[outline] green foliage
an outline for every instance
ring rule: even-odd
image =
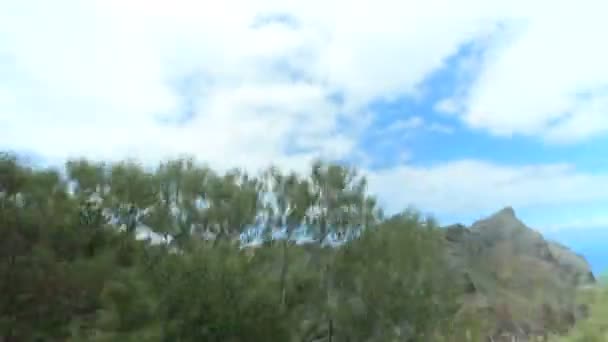
[[[432,219],[424,219],[413,210],[385,219],[366,189],[366,180],[354,169],[318,161],[313,164],[308,175],[284,174],[274,167],[257,178],[237,169],[221,175],[186,158],[167,161],[152,171],[132,161],[113,163],[94,163],[81,158],[67,162],[65,171],[31,169],[15,156],[0,154],[0,336],[9,341],[328,341],[481,341],[480,329],[471,322],[474,318],[458,314],[462,290],[455,279],[461,279],[447,265],[443,234]],[[284,229],[291,238],[296,228],[308,226],[316,242],[299,246],[289,240],[267,241],[257,247],[240,247],[233,240],[259,218],[269,230]],[[173,242],[156,244],[136,239],[135,231],[147,227]],[[343,241],[341,246],[329,248],[324,244],[333,234]],[[594,308],[601,317],[603,308]]]
[[[352,339],[371,339],[385,341],[395,339],[429,341],[434,331],[450,331],[452,320],[458,308],[456,288],[449,283],[452,275],[445,264],[441,234],[431,221],[424,222],[414,215],[404,213],[388,220],[376,227],[365,232],[360,239],[354,241],[337,252],[335,281],[339,284],[337,294],[340,302],[338,306],[339,316],[338,325],[347,328]]]
[[[603,279],[596,288],[585,288],[580,291],[579,300],[581,304],[588,308],[588,318],[581,321],[569,332],[567,336],[559,337],[553,337],[550,341],[555,342],[603,342],[608,340],[608,320],[605,318],[608,317],[608,279]]]

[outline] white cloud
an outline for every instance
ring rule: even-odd
[[[396,134],[401,134],[406,135],[414,132],[423,130],[433,132],[435,133],[450,134],[454,132],[454,128],[450,126],[436,122],[428,122],[420,116],[410,116],[403,119],[397,119],[390,123],[387,127],[383,127],[377,130],[377,135]],[[383,139],[386,144],[393,144],[392,140]]]
[[[119,158],[130,155],[153,160],[175,152],[190,153],[221,166],[242,163],[247,166],[257,166],[268,161],[302,164],[314,155],[342,157],[352,152],[367,115],[365,107],[370,101],[414,92],[417,85],[463,43],[483,34],[494,26],[494,21],[485,19],[491,8],[483,4],[478,10],[449,11],[450,16],[435,11],[449,4],[445,1],[404,2],[393,0],[353,2],[289,2],[270,0],[232,0],[211,4],[189,0],[167,1],[118,0],[90,1],[63,0],[52,2],[25,0],[0,3],[0,143],[3,147],[39,151],[51,159],[81,154],[102,158]],[[169,84],[192,73],[201,74],[204,80],[196,96],[195,118],[185,126],[163,125],[157,118],[170,119],[180,107],[180,94]],[[294,22],[288,25],[278,22],[259,25],[260,18],[284,15]],[[287,156],[285,150],[292,142],[305,152],[298,156]],[[338,105],[328,99],[335,93],[343,94],[344,104]],[[465,1],[466,8],[475,8],[481,1]],[[293,74],[298,74],[299,82],[293,80]]]
[[[503,135],[522,134],[542,137],[551,142],[577,142],[591,137],[608,133],[608,95],[606,91],[608,84],[608,49],[598,42],[602,41],[608,25],[603,14],[608,10],[608,4],[604,1],[589,0],[580,2],[564,2],[554,3],[542,12],[532,13],[528,18],[512,28],[503,40],[493,42],[494,48],[487,52],[485,61],[478,78],[471,88],[467,99],[464,120],[473,127],[486,129],[494,134]]]
[[[578,171],[574,166],[567,164],[531,165],[517,167],[501,165],[475,160],[464,160],[428,167],[418,167],[405,164],[391,169],[369,172],[370,189],[382,199],[388,211],[393,212],[401,210],[409,205],[413,205],[424,211],[430,210],[438,215],[461,214],[472,214],[482,212],[491,212],[506,206],[512,206],[519,209],[542,206],[581,204],[602,200],[608,200],[608,194],[605,190],[608,186],[608,173],[595,174]]]
[[[454,98],[446,98],[439,101],[435,104],[434,109],[437,112],[444,114],[454,114],[459,113],[462,109],[462,104],[458,103]]]
[[[604,1],[592,0],[569,4],[545,1],[425,0],[331,1],[227,0],[211,4],[192,0],[93,0],[45,0],[0,1],[0,147],[34,151],[55,160],[82,153],[95,158],[122,158],[131,154],[150,161],[180,153],[190,153],[218,167],[238,165],[258,167],[273,163],[302,170],[315,155],[339,158],[361,154],[355,150],[360,134],[371,121],[366,105],[377,99],[391,99],[404,94],[419,94],[417,87],[465,43],[493,36],[489,49],[475,68],[480,73],[466,97],[439,102],[438,110],[459,111],[467,124],[498,134],[520,133],[541,136],[551,141],[576,141],[608,131],[608,63],[608,49],[601,47],[606,26]],[[424,169],[407,165],[371,174],[375,190],[391,201],[388,208],[398,209],[410,203],[442,212],[473,211],[505,205],[528,206],[539,204],[583,202],[606,198],[607,175],[585,174],[568,165],[501,166],[479,161],[459,161]],[[166,125],[157,119],[180,115],[181,95],[170,83],[194,73],[203,79],[194,93],[195,117],[185,125]],[[292,24],[253,25],[260,17],[284,14],[292,19]],[[430,122],[429,129],[448,133],[451,128]],[[329,100],[335,93],[343,96],[343,104]],[[503,26],[505,35],[490,35]],[[301,150],[296,154],[287,153],[287,149]]]
[[[442,0],[404,2],[395,0],[348,2],[344,0],[303,2],[229,0],[212,5],[192,0],[73,1],[63,0],[52,2],[26,0],[0,4],[0,125],[3,146],[47,151],[55,155],[85,153],[105,156],[148,151],[150,155],[178,150],[195,153],[208,160],[217,157],[185,137],[215,136],[228,125],[242,132],[253,121],[260,130],[255,148],[267,158],[282,158],[285,138],[298,136],[301,121],[314,139],[333,139],[338,126],[337,112],[355,122],[369,101],[410,93],[464,43],[487,39],[500,23],[511,33],[503,40],[494,41],[480,66],[480,75],[468,95],[464,120],[469,124],[499,134],[539,134],[553,141],[574,141],[608,131],[606,92],[601,91],[608,81],[607,50],[596,43],[602,41],[604,2],[597,0],[558,5],[548,2],[466,0],[458,3]],[[198,99],[197,115],[205,117],[183,129],[167,128],[154,119],[175,112],[181,99],[168,82],[193,72],[203,74],[206,81]],[[92,130],[113,135],[113,146],[90,143],[72,144],[78,137],[89,136]],[[293,25],[275,23],[254,27],[255,19],[283,14],[293,20]],[[347,153],[357,140],[356,132],[342,133],[341,141],[350,140],[332,153]],[[249,145],[254,133],[247,133],[243,140],[233,135],[228,150],[238,151],[240,146]],[[248,95],[247,104],[221,105],[216,102]],[[344,95],[344,106],[335,106],[327,98],[337,92]],[[442,101],[437,108],[453,112],[455,103]],[[127,138],[133,126],[143,138],[136,141]],[[291,77],[296,72],[307,85],[293,84]],[[243,155],[223,154],[221,160]],[[574,95],[581,93],[587,94],[582,100]],[[286,115],[278,125],[274,119]],[[159,136],[165,137],[148,147]],[[272,108],[267,116],[262,109]]]

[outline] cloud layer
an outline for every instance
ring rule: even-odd
[[[521,134],[544,137],[548,142],[573,143],[608,132],[608,66],[604,62],[608,57],[608,49],[597,43],[602,40],[603,32],[608,26],[603,15],[608,6],[605,2],[597,1],[560,2],[514,27],[511,34],[488,51],[485,63],[465,102],[464,120],[473,127],[487,129],[492,133],[502,135]]]
[[[390,199],[385,204],[390,212],[401,210],[406,204],[414,204],[425,210],[431,210],[445,214],[466,214],[491,211],[507,206],[513,206],[517,208],[534,207],[547,207],[561,205],[578,205],[608,200],[608,193],[604,190],[608,185],[608,174],[595,174],[578,171],[573,165],[566,164],[511,166],[475,160],[462,160],[425,168],[405,165],[372,173],[370,177],[370,183],[372,190],[379,194],[381,198]]]
[[[361,125],[345,123],[361,122],[370,101],[411,93],[427,74],[440,67],[444,59],[457,51],[459,45],[482,34],[491,24],[470,16],[449,20],[436,12],[437,2],[404,3],[396,1],[352,4],[340,1],[328,5],[314,1],[306,6],[275,1],[227,1],[212,6],[194,1],[108,1],[86,2],[63,0],[53,4],[30,0],[3,4],[1,9],[3,72],[8,74],[0,84],[0,100],[3,143],[19,148],[45,150],[58,156],[87,153],[107,157],[119,154],[134,154],[151,157],[164,153],[189,152],[218,163],[228,158],[255,164],[260,160],[281,159],[287,146],[330,157],[341,157],[351,152]],[[164,125],[179,115],[186,99],[190,101],[192,120],[182,127]],[[173,83],[193,75],[200,79],[185,100]],[[90,139],[92,127],[113,137],[107,148]]]
[[[26,0],[0,3],[0,147],[36,152],[54,161],[76,155],[113,159],[134,156],[151,162],[174,154],[191,154],[220,168],[241,165],[254,169],[272,163],[302,170],[311,158],[318,156],[341,160],[361,155],[359,147],[362,134],[383,113],[374,111],[370,104],[403,96],[424,97],[423,84],[432,73],[446,67],[446,60],[467,44],[482,46],[482,53],[465,66],[472,83],[454,85],[459,90],[436,105],[437,110],[450,112],[467,127],[498,136],[527,135],[549,143],[577,143],[608,132],[608,50],[600,45],[608,25],[602,16],[608,8],[604,1],[590,0],[575,3],[464,0],[457,3],[448,0],[414,1],[383,0],[354,2],[344,0],[295,2],[268,0],[229,0],[211,4],[192,0],[163,1],[159,0],[49,1]],[[440,212],[471,211],[506,204],[521,206],[560,203],[580,203],[606,198],[599,189],[607,183],[608,174],[586,174],[569,165],[508,166],[486,161],[460,160],[425,168],[404,164],[388,170],[370,171],[375,190],[395,208],[411,203]],[[451,134],[453,129],[408,113],[392,122],[392,130],[426,129]],[[402,153],[394,158],[408,162]]]

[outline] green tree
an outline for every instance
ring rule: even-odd
[[[319,161],[313,164],[309,174],[284,173],[274,167],[256,178],[239,169],[220,174],[187,158],[168,160],[152,170],[134,161],[103,163],[74,158],[66,164],[66,171],[30,167],[13,155],[3,153],[0,157],[0,265],[0,335],[7,341],[337,341],[446,341],[441,335],[460,341],[463,322],[456,319],[458,290],[451,272],[445,265],[443,235],[433,221],[410,211],[385,220],[373,197],[368,194],[366,181],[355,169]],[[261,216],[270,229],[286,231],[286,239],[243,249],[235,240]],[[172,240],[174,244],[156,244],[138,240],[133,231],[142,224]],[[316,243],[300,245],[289,242],[297,230],[308,226]],[[204,232],[215,232],[216,238],[212,244],[206,242]],[[118,228],[126,225],[127,233]]]
[[[113,261],[108,256],[116,237],[111,231],[82,226],[79,217],[79,200],[71,197],[66,185],[72,180],[63,179],[57,170],[37,170],[27,167],[13,157],[1,159],[0,166],[2,174],[0,186],[2,190],[0,217],[0,276],[3,294],[0,300],[0,336],[9,341],[45,341],[62,340],[68,336],[70,323],[75,320],[90,322],[98,307],[98,297],[101,287],[112,271]]]
[[[406,212],[389,219],[373,229],[366,230],[360,238],[345,246],[337,252],[335,267],[336,286],[339,294],[339,308],[336,317],[336,325],[349,339],[383,341],[395,340],[412,341],[433,341],[435,332],[446,333],[449,337],[457,332],[450,330],[452,319],[458,308],[457,299],[457,290],[453,285],[452,275],[448,269],[444,259],[441,233],[431,220],[422,220],[414,214]]]
[[[312,218],[310,222],[319,245],[322,246],[326,243],[329,236],[336,236],[342,241],[346,236],[350,236],[355,229],[360,229],[372,222],[374,210],[372,206],[375,202],[366,193],[366,179],[359,176],[356,169],[334,164],[328,164],[321,161],[315,161],[312,166],[310,174],[314,203],[310,210]],[[332,253],[319,265],[323,270],[323,287],[326,293],[325,314],[327,318],[327,332],[329,340],[333,340],[333,316],[336,310],[335,299]]]
[[[206,200],[208,207],[206,210],[205,217],[208,229],[214,232],[216,241],[231,240],[238,238],[248,225],[253,223],[260,207],[258,180],[239,170],[233,170],[220,177],[213,177],[209,180]]]
[[[608,340],[608,322],[605,317],[608,317],[608,279],[602,279],[599,285],[593,288],[585,288],[580,290],[579,299],[581,305],[587,308],[587,318],[579,321],[573,329],[569,332],[567,336],[553,336],[549,341],[560,342],[602,342]]]
[[[138,163],[134,161],[126,161],[116,163],[110,167],[109,182],[110,189],[109,194],[110,200],[110,207],[113,215],[118,218],[119,225],[124,225],[129,233],[133,233],[139,223],[144,211],[149,207],[156,203],[158,189],[153,186],[155,180],[154,175],[147,171]]]

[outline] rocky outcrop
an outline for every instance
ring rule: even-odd
[[[464,274],[465,306],[484,311],[484,315],[492,315],[496,324],[495,334],[502,335],[510,333],[520,335],[524,331],[545,332],[562,330],[576,320],[582,310],[575,302],[575,293],[579,287],[595,283],[595,279],[586,260],[563,245],[547,240],[538,232],[525,225],[517,216],[513,208],[507,207],[484,219],[477,221],[469,227],[459,224],[445,227],[445,236],[448,246],[448,260],[453,267]],[[479,306],[479,299],[483,298],[483,307]]]
[[[582,285],[595,283],[595,278],[586,259],[580,255],[574,253],[566,247],[556,242],[550,242],[549,245],[550,252],[563,273],[569,275],[575,283]]]

